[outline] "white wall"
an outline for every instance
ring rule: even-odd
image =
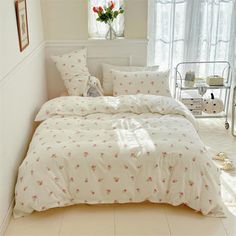
[[[18,167],[24,157],[33,129],[33,119],[40,105],[45,101],[47,96],[46,90],[44,52],[43,31],[40,4],[40,0],[28,0],[28,18],[29,24],[30,46],[21,53],[19,49],[14,0],[1,0],[0,3],[0,164],[0,235],[3,234],[3,230],[5,226],[6,218],[13,199],[14,188]]]
[[[44,19],[44,24],[45,40],[81,40],[88,39],[88,23],[87,21],[88,17],[87,0],[41,0],[42,4],[43,13]],[[125,39],[147,39],[147,22],[148,0],[125,0]]]

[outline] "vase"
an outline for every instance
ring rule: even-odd
[[[111,40],[112,40],[116,39],[116,33],[112,25],[112,22],[108,22],[108,30],[106,34],[106,39]]]

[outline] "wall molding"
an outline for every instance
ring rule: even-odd
[[[1,77],[3,78],[0,78],[0,86],[5,82],[6,82],[8,77],[13,73],[22,67],[22,65],[28,61],[33,57],[40,51],[45,49],[45,41],[42,41],[39,45],[35,47],[32,51],[21,60],[12,67],[6,74]]]
[[[129,39],[118,39],[114,40],[94,39],[89,39],[87,40],[49,40],[45,41],[45,48],[52,47],[60,47],[79,46],[86,46],[91,47],[95,46],[96,47],[100,46],[104,47],[123,46],[130,46],[128,45],[137,46],[147,46],[148,44],[148,40],[146,39],[135,39],[137,40]]]
[[[8,226],[9,225],[13,210],[14,204],[14,198],[13,198],[11,203],[9,207],[6,215],[3,222],[0,227],[0,236],[4,236],[6,230]]]

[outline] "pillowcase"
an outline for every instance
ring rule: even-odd
[[[103,76],[103,83],[102,81],[104,93],[106,95],[112,95],[113,93],[113,80],[114,78],[112,70],[122,71],[126,72],[135,71],[157,71],[159,67],[159,66],[144,67],[132,66],[117,66],[109,64],[102,64]]]
[[[86,82],[90,74],[87,67],[87,49],[85,48],[83,49],[74,51],[70,53],[58,56],[53,56],[51,57],[60,73],[66,87],[69,94],[70,95],[74,95],[81,96],[83,93],[85,85],[86,87]]]
[[[113,86],[113,94],[114,96],[125,95],[132,95],[141,93],[142,94],[149,94],[156,95],[167,96],[171,97],[171,95],[169,87],[169,71],[157,72],[148,71],[132,72],[127,72],[115,71],[113,70],[114,77]]]

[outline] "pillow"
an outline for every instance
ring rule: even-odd
[[[103,86],[104,94],[107,95],[112,95],[113,91],[113,79],[112,70],[117,70],[126,72],[135,71],[157,71],[159,67],[159,66],[144,67],[132,66],[118,66],[107,64],[102,64],[103,76]]]
[[[87,58],[87,49],[85,48],[86,49],[78,50],[74,51],[70,53],[58,56],[53,56],[51,57],[60,73],[69,94],[70,95],[76,95],[81,96],[83,93],[85,85],[86,87],[86,82],[90,74],[87,67],[86,56]]]
[[[142,94],[148,94],[166,96],[171,96],[169,86],[169,71],[157,72],[150,71],[130,72],[125,72],[117,71],[113,70],[114,77],[113,86],[113,94],[114,96],[125,95],[132,95],[141,93]]]

